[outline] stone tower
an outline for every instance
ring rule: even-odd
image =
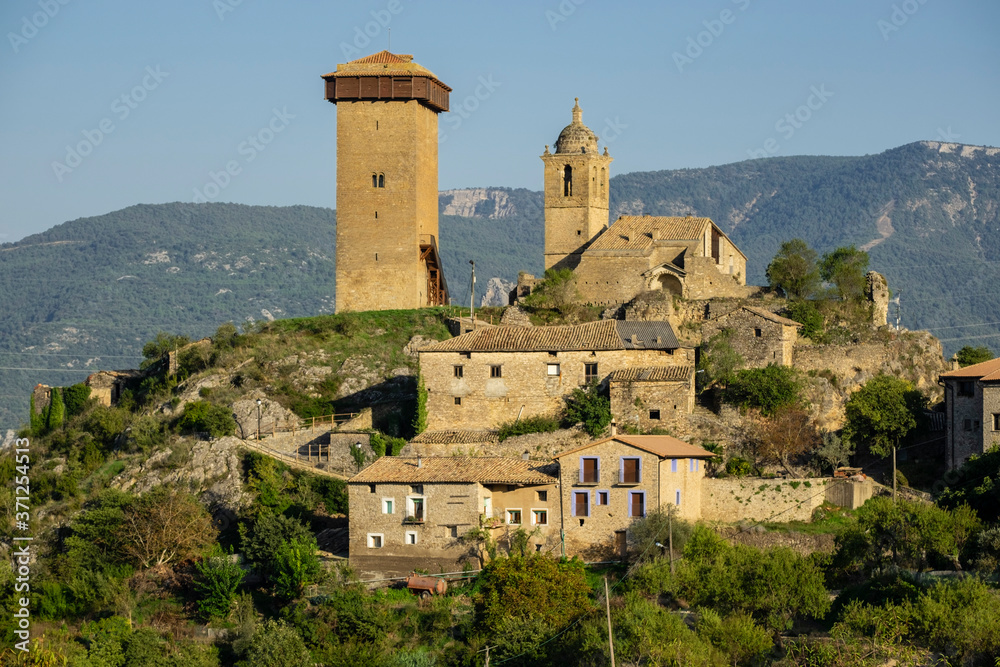
[[[582,123],[582,111],[576,98],[572,113],[572,122],[563,129],[555,144],[555,152],[551,153],[547,145],[541,158],[544,164],[545,268],[575,268],[579,261],[579,255],[594,237],[607,227],[609,216],[609,170],[612,159],[605,148],[603,155],[598,152],[598,136]]]
[[[336,66],[336,71],[325,75],[326,99],[337,105],[336,312],[417,308],[447,304],[448,296],[438,248],[438,113],[448,111],[450,88],[428,70],[412,61],[412,56],[382,52]]]

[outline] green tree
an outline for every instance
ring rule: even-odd
[[[799,371],[789,366],[771,365],[766,367],[739,370],[727,386],[724,396],[726,402],[745,409],[750,408],[757,409],[766,417],[774,416],[781,408],[797,405],[801,402],[801,391],[802,383]]]
[[[79,383],[63,389],[67,417],[73,417],[79,415],[84,411],[91,394],[91,388],[83,383]]]
[[[191,341],[188,337],[180,335],[172,335],[162,331],[157,333],[156,338],[148,342],[143,346],[142,353],[145,359],[142,363],[142,368],[146,368],[155,363],[166,354],[171,351],[182,347]]]
[[[878,375],[867,382],[850,396],[845,405],[846,421],[843,431],[844,438],[854,446],[865,445],[872,454],[883,457],[893,454],[893,472],[895,488],[895,451],[899,444],[917,425],[927,402],[926,397],[905,380],[885,375]]]
[[[767,268],[765,274],[771,287],[782,290],[789,299],[804,299],[813,295],[819,287],[820,277],[816,262],[817,254],[804,240],[796,238],[783,243]]]
[[[991,360],[994,358],[989,348],[985,346],[974,347],[972,346],[964,346],[956,353],[955,357],[959,363],[960,367],[965,367]]]
[[[699,385],[703,388],[718,384],[727,385],[733,378],[738,370],[745,364],[745,360],[735,349],[732,345],[732,337],[735,333],[730,329],[722,329],[702,345],[698,363],[699,371],[704,371],[697,374]]]
[[[427,408],[428,393],[424,381],[422,374],[418,376],[417,395],[417,407],[413,423],[413,427],[414,435],[418,435],[424,432],[427,428],[428,413]]]
[[[196,574],[194,586],[200,597],[197,604],[201,616],[206,620],[213,617],[224,618],[230,613],[233,601],[245,575],[244,570],[233,559],[231,554],[216,546],[210,554],[195,564]]]
[[[865,283],[865,276],[868,268],[869,258],[867,252],[859,250],[854,245],[847,247],[840,247],[831,252],[824,255],[820,263],[820,275],[822,279],[835,285],[837,293],[842,300],[859,301],[863,298]]]
[[[666,507],[660,506],[647,512],[645,517],[634,520],[629,529],[633,549],[638,555],[639,560],[650,560],[661,556],[661,550],[657,543],[667,546],[672,522],[673,547],[678,557],[693,532],[694,526],[690,523],[679,518],[675,510],[671,521],[668,512],[671,505]]]
[[[62,395],[62,389],[54,386],[51,390],[51,398],[46,417],[46,428],[51,431],[57,429],[63,425],[66,413],[65,406]]]
[[[208,433],[211,437],[216,438],[233,435],[236,430],[236,423],[229,409],[222,406],[218,406],[202,400],[186,403],[182,413],[176,425],[183,431]]]
[[[572,426],[578,423],[582,423],[585,431],[593,437],[598,437],[610,423],[612,418],[609,398],[603,394],[596,381],[587,385],[584,389],[575,388],[566,400],[566,406],[562,422],[564,426]]]
[[[309,542],[314,539],[311,533],[303,523],[296,519],[264,510],[250,524],[241,522],[239,530],[242,551],[247,560],[270,579],[278,569],[278,555],[284,544]]]
[[[975,511],[982,520],[993,523],[1000,521],[1000,444],[995,443],[981,454],[971,456],[955,473],[955,482],[943,490],[936,501],[943,507],[952,509],[967,503]]]
[[[541,554],[531,554],[526,557],[500,557],[487,564],[479,576],[479,592],[475,598],[476,623],[487,635],[496,636],[495,631],[507,621],[537,618],[547,627],[561,627],[590,609],[589,588],[583,562],[577,559],[560,561]]]
[[[818,342],[822,340],[825,327],[824,317],[813,301],[801,300],[788,304],[786,315],[791,319],[804,325],[800,331],[803,336]]]
[[[283,621],[269,620],[257,626],[242,661],[238,663],[238,667],[313,667],[314,662],[302,638],[294,628]]]
[[[306,538],[299,538],[283,544],[273,556],[273,571],[271,577],[276,596],[287,599],[294,599],[300,596],[307,585],[314,583],[320,571],[320,564],[317,552],[318,548],[315,539],[310,536]]]

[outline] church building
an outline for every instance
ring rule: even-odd
[[[582,111],[577,100],[572,111],[572,122],[562,130],[551,153],[547,145],[541,158],[544,164],[545,268],[571,268],[577,276],[577,287],[584,302],[597,305],[610,305],[628,302],[639,293],[652,290],[664,290],[685,298],[742,297],[746,295],[746,257],[713,221],[704,217],[621,216],[609,227],[610,156],[607,147],[600,153],[597,135],[582,122]],[[533,276],[522,276],[515,296],[522,297],[530,290]]]

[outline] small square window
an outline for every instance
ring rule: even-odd
[[[376,494],[376,485],[374,484],[369,484],[369,492],[374,494],[375,492]]]
[[[382,498],[382,514],[394,514],[394,500],[390,498]]]
[[[560,376],[560,364],[547,364],[547,375],[551,377],[554,376]]]
[[[660,410],[656,409],[655,410],[651,409],[649,412],[649,420],[661,420],[661,415]]]
[[[537,543],[536,545],[535,543],[536,552],[541,552],[543,546],[541,543]]]
[[[457,378],[462,378],[464,375],[464,366],[460,365],[456,365],[453,367],[454,377]]]
[[[960,381],[958,384],[958,396],[974,396],[974,383],[971,381]]]
[[[1000,431],[1000,413],[994,413],[992,417],[993,417],[993,431]]]
[[[537,491],[537,499],[542,502],[546,502],[547,500],[547,491]],[[997,416],[1000,417],[1000,415]]]
[[[459,357],[463,357],[467,359],[471,359],[471,352],[462,352],[458,354],[461,356]]]
[[[608,491],[598,491],[596,497],[596,505],[600,505],[607,506],[609,503],[609,496]]]
[[[452,538],[458,538],[459,536],[458,526],[451,526],[450,529],[450,534]]]
[[[454,405],[459,406],[463,405],[462,404],[462,397],[458,396],[454,397]]]
[[[368,548],[382,548],[383,546],[384,538],[382,534],[368,534],[367,536]]]
[[[422,483],[417,485],[411,485],[411,493],[419,495],[423,495],[423,487]]]
[[[520,525],[522,522],[521,514],[521,510],[518,509],[514,510],[507,510],[507,523],[513,525]]]
[[[490,378],[502,378],[502,365],[490,365]]]
[[[548,525],[547,516],[547,510],[532,510],[532,519],[533,525]]]
[[[755,328],[754,333],[755,333],[755,337],[759,338],[762,337],[762,329],[758,328]]]
[[[412,531],[406,531],[406,544],[413,545],[417,545],[417,533]]]

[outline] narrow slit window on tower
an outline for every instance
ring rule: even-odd
[[[372,186],[373,188],[377,187],[377,174],[373,173],[372,176]]]
[[[375,211],[375,219],[378,219],[378,213],[379,212]]]
[[[564,196],[572,196],[572,168],[569,164],[564,167],[564,183],[563,181],[564,189]]]
[[[384,188],[385,186],[385,178],[384,174],[380,173],[377,180],[378,184],[377,188]]]

